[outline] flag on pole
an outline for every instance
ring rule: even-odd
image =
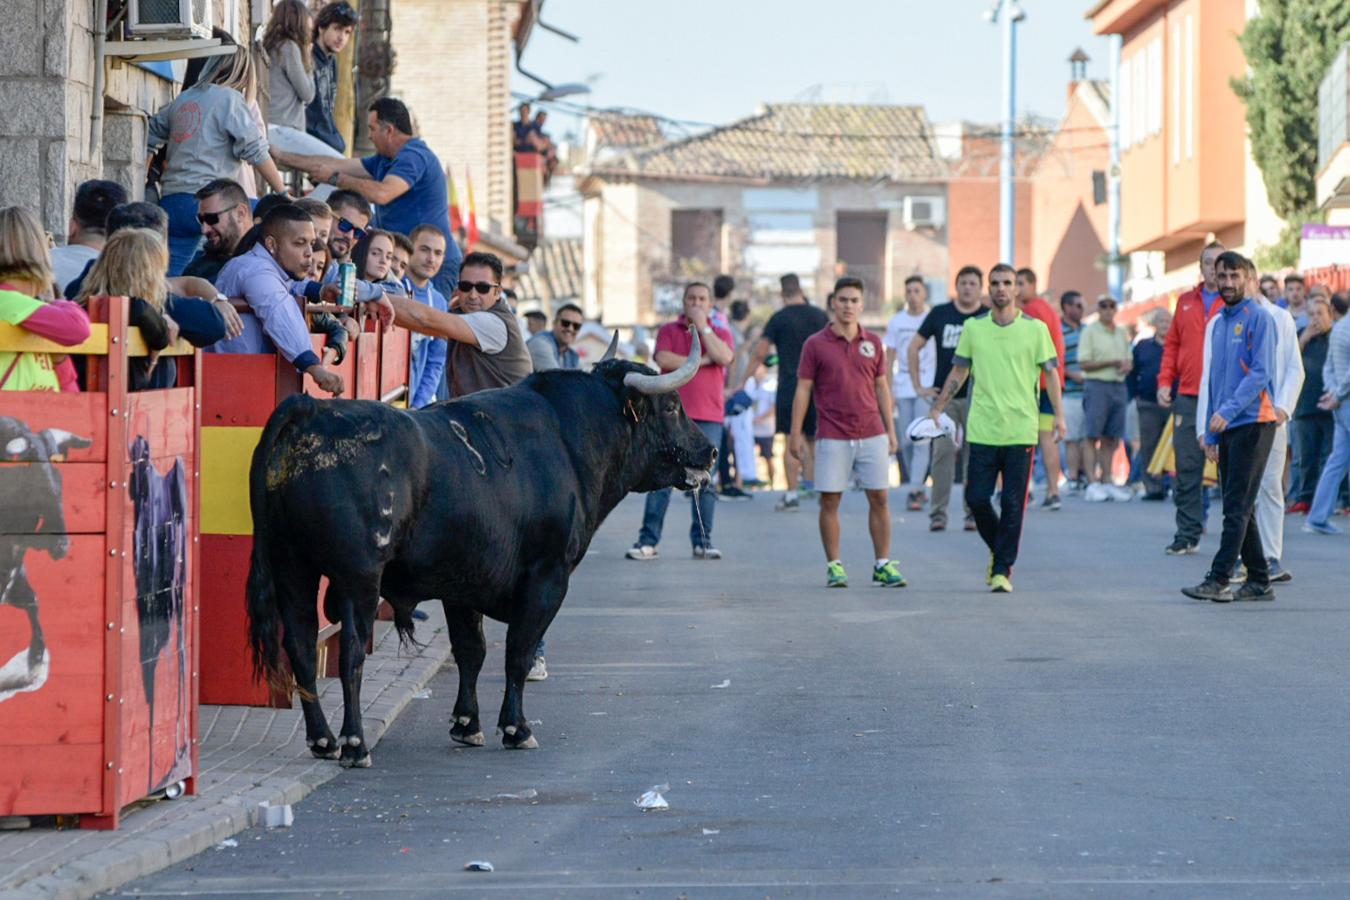
[[[449,218],[452,232],[456,236],[463,236],[464,226],[454,179],[451,169],[448,165],[445,170],[449,199]]]
[[[465,251],[472,250],[479,240],[480,234],[476,217],[476,209],[471,173],[466,165],[467,214],[467,231],[465,243]]]

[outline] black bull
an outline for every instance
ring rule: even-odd
[[[426,599],[442,599],[460,682],[449,735],[461,744],[483,744],[475,685],[486,653],[482,616],[506,623],[506,692],[497,722],[507,748],[537,747],[522,708],[522,694],[533,651],[563,602],[571,575],[605,517],[629,492],[705,485],[717,453],[685,414],[675,390],[697,373],[700,349],[696,334],[689,358],[679,370],[660,376],[637,364],[605,358],[590,373],[558,370],[535,374],[519,384],[408,412],[370,401],[318,401],[301,396],[288,399],[272,414],[251,462],[250,487],[255,539],[247,590],[253,652],[258,673],[277,685],[290,685],[278,659],[284,646],[306,718],[307,741],[316,757],[340,759],[343,765],[368,766],[371,760],[361,726],[360,682],[380,596],[390,603],[401,638],[412,639],[412,609]],[[345,700],[340,742],[334,738],[316,698],[317,591],[320,575],[330,579],[323,608],[330,621],[340,622],[339,671]]]

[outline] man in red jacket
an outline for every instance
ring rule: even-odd
[[[1027,315],[1044,323],[1050,334],[1057,358],[1056,372],[1041,373],[1039,407],[1039,448],[1047,479],[1042,508],[1056,511],[1060,509],[1059,484],[1061,470],[1058,445],[1053,428],[1054,415],[1046,385],[1046,378],[1058,378],[1063,389],[1064,383],[1065,346],[1060,318],[1051,305],[1037,294],[1037,276],[1031,268],[1022,268],[1016,272],[1016,299],[1019,309]]]
[[[1216,241],[1203,248],[1200,259],[1202,283],[1179,296],[1171,328],[1167,333],[1158,380],[1158,403],[1173,410],[1173,444],[1176,468],[1175,502],[1176,506],[1176,530],[1173,541],[1164,549],[1167,555],[1188,555],[1196,552],[1204,523],[1202,484],[1206,454],[1196,439],[1195,417],[1203,366],[1204,331],[1209,321],[1222,306],[1215,276],[1215,260],[1227,249]]]

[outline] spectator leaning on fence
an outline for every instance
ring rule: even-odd
[[[309,331],[299,304],[293,295],[299,282],[307,276],[311,263],[315,238],[313,223],[308,213],[290,203],[272,210],[262,224],[263,238],[252,250],[228,262],[220,274],[216,287],[229,296],[243,298],[254,315],[245,319],[245,332],[237,338],[219,343],[211,349],[215,352],[238,353],[268,353],[274,349],[303,374],[308,374],[320,388],[336,396],[346,389],[341,376],[327,369],[312,348]]]
[[[359,17],[355,9],[347,2],[332,2],[321,8],[315,20],[312,61],[315,92],[305,111],[305,128],[308,133],[340,153],[346,153],[346,143],[336,126],[334,115],[337,87],[337,56],[350,40]]]
[[[106,240],[106,221],[108,213],[115,207],[127,201],[126,189],[115,182],[103,180],[91,180],[83,183],[77,188],[65,246],[55,248],[50,252],[57,287],[63,290],[101,251]]]
[[[0,208],[0,321],[21,327],[38,336],[65,346],[77,345],[88,339],[90,332],[88,316],[77,304],[64,300],[46,301],[40,298],[52,295],[53,275],[45,232],[35,216],[20,207]],[[0,390],[38,391],[79,390],[68,358],[60,361],[48,353],[0,350]]]
[[[241,161],[253,164],[276,192],[285,191],[284,181],[269,156],[266,136],[260,132],[242,93],[222,84],[238,79],[243,68],[252,68],[248,52],[237,52],[211,59],[203,73],[203,79],[160,110],[148,122],[148,149],[151,154],[161,145],[167,148],[165,169],[161,183],[160,204],[169,216],[170,276],[179,274],[196,253],[203,237],[198,222],[196,192],[218,178],[235,174]]]
[[[198,206],[196,215],[204,241],[204,247],[183,270],[184,275],[201,277],[213,282],[226,262],[232,257],[244,235],[252,226],[252,214],[248,198],[242,186],[231,179],[221,178],[211,182],[195,193]]]
[[[446,177],[440,161],[423,140],[414,135],[411,112],[400,100],[385,96],[369,106],[367,125],[368,134],[377,154],[359,159],[343,159],[277,152],[278,158],[285,164],[306,171],[312,180],[357,193],[376,206],[374,220],[377,227],[410,235],[418,225],[431,224],[447,236],[451,235]],[[454,240],[448,238],[445,261],[433,280],[439,290],[448,297],[453,292],[462,254]]]

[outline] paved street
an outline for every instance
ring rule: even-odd
[[[292,829],[241,833],[236,848],[216,849],[124,888],[126,895],[411,894],[582,896],[1084,896],[1344,896],[1350,889],[1350,749],[1345,738],[1350,633],[1344,574],[1348,540],[1302,535],[1292,518],[1284,560],[1297,576],[1274,604],[1217,606],[1183,599],[1176,588],[1200,580],[1208,558],[1165,558],[1171,506],[1067,503],[1062,513],[1031,513],[1012,596],[991,596],[982,588],[986,554],[973,533],[928,534],[924,518],[897,510],[896,553],[913,587],[886,592],[869,587],[864,499],[856,493],[845,498],[845,557],[856,586],[827,593],[812,503],[797,515],[774,514],[770,497],[718,506],[716,538],[728,559],[704,564],[688,558],[686,504],[672,504],[661,561],[642,564],[621,559],[639,524],[641,497],[628,498],[597,536],[547,641],[551,680],[527,689],[526,707],[542,746],[536,752],[451,748],[446,729],[457,676],[449,665],[399,718],[374,753],[374,769],[343,772],[296,807]],[[479,695],[490,727],[500,695],[502,627],[496,625]],[[640,812],[632,801],[657,783],[668,783],[668,811]],[[465,862],[491,860],[494,873],[465,872]]]

